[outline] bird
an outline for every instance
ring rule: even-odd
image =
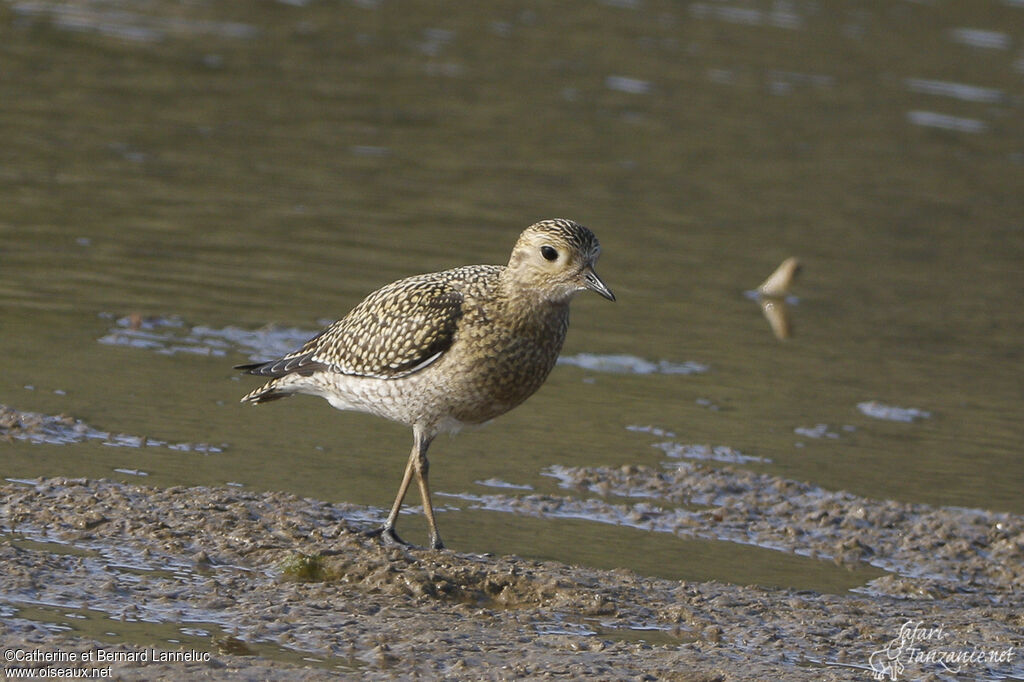
[[[488,422],[519,405],[539,389],[555,365],[568,330],[570,301],[579,291],[590,290],[613,302],[616,297],[594,270],[602,248],[592,230],[574,221],[560,218],[543,220],[526,228],[515,243],[507,265],[472,265],[400,279],[371,293],[362,302],[295,351],[277,359],[235,366],[238,370],[270,380],[241,398],[242,403],[261,404],[300,393],[325,398],[334,408],[368,413],[412,427],[413,444],[398,491],[384,524],[368,533],[386,544],[408,545],[394,530],[405,495],[415,474],[429,531],[430,548],[444,549],[435,519],[428,482],[428,449],[437,435]]]

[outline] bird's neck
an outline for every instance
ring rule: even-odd
[[[498,288],[499,297],[510,307],[542,315],[558,314],[563,310],[567,310],[572,295],[553,290],[549,283],[544,281],[535,282],[510,268],[505,268],[499,277]]]
[[[503,311],[503,317],[510,321],[514,321],[518,325],[534,325],[547,326],[558,320],[568,317],[569,305],[569,299],[557,299],[550,297],[549,292],[516,285],[505,290],[496,299]]]

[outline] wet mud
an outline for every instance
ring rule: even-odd
[[[589,499],[528,494],[487,496],[479,505],[528,516],[569,514],[676,534],[729,539],[839,562],[866,562],[885,569],[886,575],[844,595],[709,582],[683,582],[508,556],[481,555],[385,546],[361,533],[380,521],[376,510],[276,493],[224,488],[153,488],[101,480],[43,479],[9,481],[0,491],[0,644],[6,650],[103,652],[107,660],[76,665],[105,667],[118,679],[178,679],[195,676],[235,679],[409,678],[502,679],[588,678],[593,679],[749,680],[781,676],[793,680],[860,680],[899,660],[902,679],[950,676],[940,662],[911,662],[898,646],[902,633],[940,628],[946,649],[972,649],[1001,660],[960,663],[960,672],[977,679],[1024,675],[1019,653],[1024,623],[1024,519],[1010,514],[875,501],[736,468],[683,461],[668,471],[645,468],[555,468],[562,485],[596,493]],[[36,661],[22,666],[68,665]]]

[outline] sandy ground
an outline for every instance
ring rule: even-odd
[[[706,582],[681,582],[520,558],[387,547],[364,535],[368,509],[236,488],[150,488],[107,481],[50,479],[7,483],[0,491],[0,644],[7,667],[97,670],[119,679],[437,679],[467,679],[864,680],[883,672],[886,679],[1024,679],[1024,518],[1007,514],[876,501],[728,466],[710,467],[682,462],[671,472],[644,468],[559,470],[564,486],[619,497],[489,496],[481,505],[527,515],[587,514],[680,535],[728,538],[841,562],[869,562],[889,571],[857,593],[837,595]],[[84,621],[97,614],[116,631],[147,624],[194,625],[199,634],[178,647],[152,647],[154,636],[104,638],[103,627],[59,627],[32,613],[45,608]],[[699,511],[654,506],[651,499],[692,503]],[[66,661],[72,654],[106,660]],[[632,497],[644,500],[635,504],[611,503]],[[61,655],[61,663],[37,659]]]

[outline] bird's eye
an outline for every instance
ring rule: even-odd
[[[558,257],[558,253],[556,249],[547,245],[543,245],[540,250],[542,255],[545,259],[549,261],[555,261]]]

